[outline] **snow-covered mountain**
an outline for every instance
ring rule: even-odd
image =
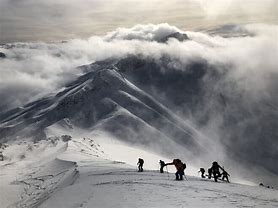
[[[174,145],[191,148],[190,155],[205,150],[198,141],[198,137],[202,137],[190,124],[183,121],[172,112],[152,97],[128,81],[114,65],[114,61],[107,61],[105,62],[99,62],[86,66],[82,66],[87,73],[81,76],[75,81],[69,84],[54,96],[49,96],[33,102],[21,108],[11,110],[5,113],[1,114],[1,122],[0,133],[2,136],[2,140],[6,141],[19,135],[27,137],[32,137],[36,140],[46,139],[45,130],[46,128],[55,124],[66,125],[70,125],[89,130],[98,129],[102,129],[114,135],[118,138],[124,141],[132,144],[156,146],[160,143],[170,146]],[[168,148],[164,148],[161,144],[163,151],[171,152]]]
[[[215,44],[216,41],[201,34],[186,35],[174,27],[167,25],[145,27],[141,25],[129,31],[123,29],[110,33],[101,40],[95,37],[92,42],[95,47],[100,41],[105,47],[104,51],[110,53],[109,49],[129,48],[112,55],[108,55],[98,61],[77,68],[74,76],[62,72],[68,78],[59,80],[67,83],[51,94],[32,101],[23,106],[0,113],[0,149],[4,156],[4,161],[0,161],[1,171],[1,179],[0,202],[5,207],[160,207],[162,203],[167,207],[200,207],[205,205],[209,207],[241,207],[245,206],[266,207],[277,207],[277,190],[270,188],[277,185],[278,168],[277,163],[277,109],[278,101],[276,96],[277,88],[275,72],[269,79],[266,85],[255,90],[250,89],[252,85],[246,86],[247,77],[237,74],[231,62],[218,62],[218,52],[213,55],[213,61],[203,57],[197,52],[200,46],[211,52],[225,41]],[[44,49],[40,51],[40,47],[46,47],[52,57],[65,68],[69,68],[69,64],[64,64],[65,60],[74,59],[78,63],[87,63],[92,57],[83,59],[78,50],[71,54],[65,53],[72,45],[65,42],[59,45],[31,45],[30,49],[38,50],[44,54]],[[218,184],[196,178],[199,167],[208,168],[213,160],[219,161],[231,175],[232,184]],[[171,180],[172,175],[157,173],[159,159],[170,161],[174,158],[179,158],[187,163],[186,173],[189,180],[179,183]],[[26,60],[17,56],[30,46],[23,44],[6,47],[7,58],[3,59],[4,66],[10,66],[11,60]],[[144,157],[146,172],[139,174],[134,166],[137,162],[138,157]],[[256,184],[262,182],[271,187],[246,186],[236,182]],[[185,50],[183,56],[179,56],[178,50]],[[140,53],[131,52],[135,47]],[[16,47],[13,58],[11,50]],[[114,196],[107,200],[107,194]],[[7,102],[0,107],[5,109]],[[96,53],[94,57],[103,56]],[[35,60],[43,58],[35,56]],[[39,76],[49,76],[43,73]],[[153,51],[152,47],[159,49]],[[175,171],[169,167],[170,172]]]
[[[277,158],[277,144],[272,142],[275,131],[270,131],[278,125],[275,121],[277,116],[275,109],[272,109],[274,99],[266,100],[262,103],[253,103],[240,96],[234,96],[234,92],[229,92],[233,84],[225,81],[226,72],[224,68],[221,72],[205,62],[199,61],[186,65],[187,69],[182,69],[166,56],[158,61],[150,58],[130,56],[122,59],[110,59],[79,67],[83,74],[75,80],[69,83],[56,94],[41,98],[21,107],[0,114],[0,132],[2,141],[14,140],[18,137],[31,137],[35,140],[47,139],[46,128],[55,125],[63,126],[70,129],[79,128],[91,132],[99,129],[108,132],[117,138],[131,145],[136,145],[142,147],[147,147],[153,151],[166,155],[183,157],[195,164],[208,164],[215,159],[232,167],[236,164],[245,173],[237,173],[240,179],[242,174],[246,178],[252,177],[257,183],[261,181],[271,182],[277,175],[277,167],[274,162]],[[220,121],[216,128],[207,126]],[[257,168],[251,172],[247,170],[251,168]],[[247,146],[243,144],[251,140]],[[263,128],[256,128],[259,124]],[[214,137],[217,133],[220,138]],[[259,149],[257,144],[262,144]],[[266,175],[260,176],[262,172]]]

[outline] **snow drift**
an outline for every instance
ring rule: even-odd
[[[217,206],[234,207],[252,206],[257,207],[277,207],[277,190],[265,187],[249,186],[238,184],[216,183],[207,179],[201,179],[196,177],[188,176],[186,181],[173,181],[174,173],[162,174],[155,168],[159,159],[170,160],[146,151],[121,144],[112,136],[100,131],[95,131],[92,138],[84,137],[75,137],[73,132],[66,131],[57,124],[48,128],[48,139],[35,143],[29,140],[23,140],[12,142],[5,148],[6,157],[4,162],[1,162],[1,180],[0,199],[2,207],[40,207],[44,208],[53,207],[129,207],[133,206],[140,207],[161,207],[161,203],[166,207],[180,207],[184,206],[197,207],[213,207]],[[145,171],[141,173],[137,172],[136,168],[129,165],[136,163],[139,155],[145,159],[146,163]],[[189,165],[186,170],[186,174],[193,174]],[[70,133],[73,137],[62,133]],[[60,135],[54,137],[50,134]]]

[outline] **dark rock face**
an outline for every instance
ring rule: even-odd
[[[161,42],[163,43],[167,42],[170,38],[172,38],[176,39],[181,42],[187,40],[189,40],[189,38],[185,33],[181,33],[177,32],[175,33],[171,33],[173,34],[168,35],[157,42]]]
[[[189,108],[191,112],[202,102],[203,98],[202,86],[203,84],[203,79],[209,72],[209,66],[206,62],[192,63],[183,68],[177,68],[170,63],[173,62],[166,57],[159,61],[159,62],[152,59],[143,59],[136,57],[128,57],[128,58],[120,60],[116,65],[119,70],[131,81],[137,86],[149,93],[165,105],[171,108],[182,107],[186,112]]]
[[[0,58],[6,58],[6,57],[5,53],[1,52],[0,53]]]

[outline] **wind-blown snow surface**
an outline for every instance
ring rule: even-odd
[[[4,162],[1,162],[1,173],[0,178],[1,184],[0,195],[1,207],[33,207],[50,208],[57,207],[61,208],[96,207],[163,207],[263,207],[269,208],[278,206],[277,190],[263,187],[242,185],[233,183],[216,183],[210,180],[202,179],[188,175],[196,175],[189,164],[186,170],[187,180],[183,181],[174,181],[174,173],[159,174],[158,169],[158,159],[171,160],[144,150],[127,146],[101,131],[91,132],[92,138],[70,138],[70,136],[62,136],[50,137],[46,140],[35,143],[25,140],[9,143],[5,150],[6,157]],[[145,158],[145,169],[144,173],[138,173],[135,165],[139,156]],[[63,131],[55,127],[49,130],[49,134],[58,134],[58,129],[62,135]]]

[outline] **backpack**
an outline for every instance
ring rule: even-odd
[[[140,164],[143,164],[144,162],[144,160],[140,158],[139,161]]]
[[[186,168],[186,164],[184,162],[182,167],[184,171]]]
[[[181,163],[181,160],[179,159],[175,159],[177,163]]]

